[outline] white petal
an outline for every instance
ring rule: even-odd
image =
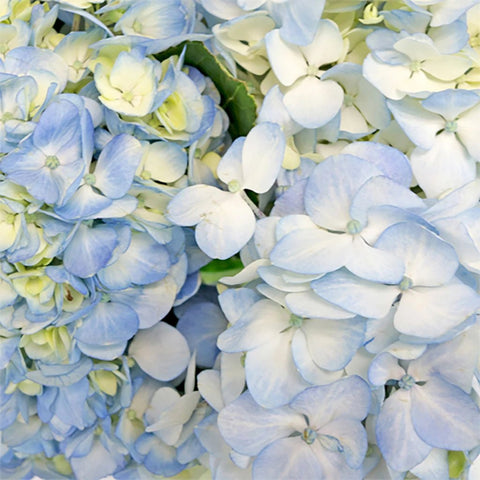
[[[390,309],[394,300],[400,291],[397,287],[363,280],[352,274],[343,270],[338,270],[312,282],[312,288],[319,296],[332,303],[352,312],[366,317],[379,318],[386,316]]]
[[[208,255],[213,258],[225,259],[230,257],[239,251],[250,239],[254,233],[255,227],[255,218],[253,213],[249,207],[242,199],[239,195],[226,192],[220,192],[225,194],[221,200],[221,203],[216,204],[215,209],[212,208],[204,218],[198,225],[195,232],[195,236],[198,246]]]
[[[430,150],[415,149],[411,155],[411,163],[413,172],[420,186],[429,198],[439,197],[475,179],[476,173],[474,158],[470,157],[454,133],[444,131],[435,137],[434,144]]]
[[[182,226],[191,226],[196,224],[213,212],[228,198],[229,193],[220,190],[214,187],[206,185],[194,185],[181,190],[169,203],[166,214],[170,221]]]
[[[319,274],[333,271],[341,267],[347,262],[350,257],[352,241],[352,236],[345,234],[335,234],[319,229],[303,229],[290,233],[281,239],[279,243],[273,249],[270,256],[273,265],[295,272],[305,274]]]
[[[305,209],[313,221],[321,227],[337,231],[346,231],[347,224],[351,220],[350,211],[352,200],[362,185],[370,178],[381,174],[381,171],[369,162],[355,156],[339,154],[328,158],[315,167],[308,180],[305,192]]]
[[[289,327],[289,316],[285,309],[269,300],[261,300],[253,305],[246,313],[229,328],[219,335],[217,344],[220,349],[227,352],[240,352],[256,348],[268,342],[279,335],[281,331]]]
[[[252,480],[262,480],[278,478],[299,479],[319,480],[323,479],[322,468],[321,462],[310,447],[298,437],[291,438],[283,438],[271,444],[261,452],[254,462],[252,473]]]
[[[400,101],[387,100],[387,105],[397,121],[405,133],[410,139],[414,143],[424,149],[428,149],[433,146],[437,132],[444,128],[445,124],[445,120],[438,114],[425,110],[416,99],[408,98]]]
[[[409,290],[403,294],[395,316],[394,323],[397,330],[404,334],[427,338],[439,337],[464,321],[480,307],[480,296],[472,289],[466,285],[459,283],[454,283],[442,286],[430,288],[420,287]]]
[[[433,378],[421,387],[415,385],[412,389],[412,407],[411,411],[413,424],[419,436],[426,442],[434,447],[452,450],[468,450],[480,444],[480,411],[469,395],[458,388],[438,378]]]
[[[338,27],[333,21],[326,19],[320,20],[315,37],[312,42],[308,45],[300,48],[310,66],[320,66],[336,62],[342,54],[344,49],[344,45],[342,36],[339,31]]]
[[[243,187],[254,191],[258,193],[264,193],[268,191],[275,181],[279,172],[284,157],[285,147],[285,138],[279,126],[274,123],[265,122],[256,126],[250,131],[245,140],[242,153],[242,163],[244,183]]]
[[[319,367],[313,360],[309,351],[306,338],[304,332],[301,330],[297,330],[292,340],[292,353],[295,364],[298,370],[304,379],[310,383],[316,385],[322,385],[331,383],[343,376],[343,371],[341,370],[334,372],[325,370]]]
[[[267,408],[274,408],[290,402],[294,396],[310,385],[302,379],[293,360],[291,349],[291,330],[282,334],[278,335],[269,342],[247,353],[245,365],[246,378],[249,391],[256,402]]]
[[[183,336],[173,327],[165,323],[161,322],[151,328],[139,331],[133,339],[129,349],[129,353],[143,370],[156,379],[165,381],[170,380],[176,377],[185,370],[190,359],[190,354],[187,342]]]
[[[344,310],[324,300],[314,293],[310,289],[306,291],[291,293],[287,295],[285,299],[288,307],[292,312],[298,316],[312,318],[316,317],[334,319],[343,319],[352,317],[352,313]]]
[[[266,409],[257,404],[249,393],[245,392],[236,400],[221,411],[218,417],[218,427],[225,440],[237,451],[245,455],[256,455],[265,447],[277,439],[288,436],[298,428],[304,429],[306,425],[304,418],[287,407],[274,409]]]
[[[242,151],[244,146],[245,140],[244,138],[237,138],[232,144],[220,161],[217,168],[217,176],[227,185],[234,180],[238,181],[242,189],[244,184],[242,165]]]
[[[307,73],[307,63],[299,47],[287,43],[280,37],[279,30],[275,29],[265,36],[265,40],[268,56],[274,72],[279,81],[286,86],[290,86],[299,78]]]
[[[362,278],[378,282],[392,284],[399,283],[402,279],[405,270],[403,262],[391,252],[383,251],[377,248],[370,247],[359,235],[355,235],[353,241],[351,255],[345,266],[353,273]]]
[[[399,258],[405,264],[405,275],[412,281],[414,286],[437,286],[449,281],[454,275],[458,266],[458,259],[453,247],[425,228],[412,222],[402,222],[389,227],[380,237],[375,245],[378,248],[390,252]]]
[[[329,80],[322,81],[313,76],[306,76],[295,83],[284,95],[284,104],[292,118],[298,123],[306,128],[317,128],[323,126],[335,117],[339,111],[343,103],[344,93],[342,89],[336,82]]]
[[[412,423],[410,411],[411,407],[411,401],[410,392],[400,389],[386,400],[378,417],[376,425],[376,433],[377,443],[388,465],[395,470],[400,471],[406,471],[423,461],[432,449],[432,447],[426,444],[417,434]]]
[[[475,160],[480,161],[480,148],[478,140],[480,135],[480,105],[478,105],[465,113],[457,120],[457,135],[459,139],[467,149],[471,156],[475,158]]]
[[[363,343],[365,326],[361,320],[330,320],[314,318],[305,320],[301,328],[304,332],[306,336],[308,347],[314,361],[319,367],[332,371],[343,369]]]

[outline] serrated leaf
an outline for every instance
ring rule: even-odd
[[[256,104],[253,96],[249,94],[247,83],[235,78],[231,74],[205,46],[202,42],[195,41],[185,42],[177,46],[168,49],[157,56],[158,60],[163,60],[173,55],[180,55],[184,48],[186,47],[184,63],[195,67],[205,75],[211,78],[220,93],[222,100],[221,105],[228,115],[230,119],[230,126],[229,131],[233,138],[246,135],[253,126],[256,119]]]

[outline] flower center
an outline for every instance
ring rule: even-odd
[[[305,429],[302,434],[302,440],[309,445],[313,443],[317,437],[317,432],[312,429],[308,427],[308,428]]]
[[[57,156],[53,155],[49,155],[51,156],[47,156],[45,160],[45,166],[52,170],[56,169],[60,164],[60,162]]]
[[[297,328],[301,327],[303,323],[303,318],[300,317],[296,315],[292,314],[290,317],[290,318],[289,322],[292,327]]]
[[[415,384],[415,379],[411,376],[407,374],[405,374],[398,382],[398,386],[402,389],[406,390],[410,390]]]
[[[445,125],[445,131],[452,133],[455,133],[457,130],[458,126],[456,121],[447,121]]]
[[[421,62],[418,60],[414,60],[416,61],[411,62],[410,67],[411,72],[419,72],[421,69]]]
[[[237,180],[233,180],[228,183],[228,189],[231,193],[235,193],[239,191],[241,188],[240,182]]]
[[[407,277],[403,277],[399,285],[399,289],[402,291],[405,291],[411,288],[413,285],[412,281]]]
[[[362,230],[362,228],[361,223],[357,220],[350,220],[347,224],[346,228],[348,233],[352,235],[357,234]]]
[[[91,186],[95,184],[96,180],[96,178],[94,174],[93,173],[89,173],[85,175],[84,178],[86,184]]]

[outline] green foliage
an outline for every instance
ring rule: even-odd
[[[233,138],[246,135],[254,125],[256,118],[256,104],[253,96],[249,94],[247,83],[233,77],[223,64],[208,50],[202,42],[194,41],[182,43],[163,52],[157,56],[161,61],[173,55],[180,55],[185,47],[186,49],[184,63],[195,67],[205,75],[211,78],[218,90],[222,98],[221,106],[224,108],[230,119],[230,127],[229,131]]]
[[[226,276],[232,276],[236,274],[243,269],[243,265],[240,259],[236,256],[225,260],[213,260],[210,262],[200,270],[202,280],[204,284],[209,285],[216,285],[219,279]]]

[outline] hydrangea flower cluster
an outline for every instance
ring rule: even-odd
[[[480,184],[480,0],[5,0],[0,6],[0,462],[1,474],[13,479],[254,479],[475,480],[480,474]]]

